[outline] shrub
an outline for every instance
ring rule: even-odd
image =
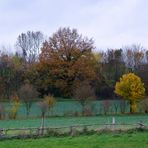
[[[53,107],[55,105],[56,101],[54,97],[50,95],[44,97],[44,101],[47,103],[48,107],[48,114],[49,112]]]
[[[140,102],[140,107],[142,111],[142,112],[147,113],[148,113],[148,98],[146,98]]]
[[[48,105],[46,101],[44,100],[40,102],[38,102],[39,109],[40,108],[42,120],[41,123],[41,134],[44,134],[44,123],[45,115],[48,110]]]
[[[85,107],[83,111],[83,115],[86,116],[91,116],[92,114],[91,108]]]
[[[105,115],[109,112],[110,106],[110,101],[108,100],[104,100],[102,103],[103,110]]]
[[[10,101],[11,105],[11,108],[9,114],[9,118],[12,119],[16,119],[17,113],[18,110],[20,105],[20,101],[18,96],[15,92],[13,95],[11,95],[10,99],[11,97],[11,103]]]
[[[85,81],[83,82],[78,86],[75,88],[74,93],[74,98],[78,100],[80,103],[82,107],[82,114],[84,114],[85,106],[89,104],[87,103],[91,103],[89,102],[93,100],[96,98],[95,95],[94,89],[92,88],[88,81]]]
[[[120,109],[120,111],[123,115],[126,111],[126,108],[127,104],[125,100],[121,100],[119,105]]]
[[[18,91],[19,97],[22,101],[23,100],[24,103],[26,108],[26,115],[29,116],[31,107],[32,107],[32,103],[33,99],[35,99],[38,95],[37,91],[36,90],[32,85],[27,82],[25,84],[21,86],[21,87]]]
[[[0,119],[4,119],[5,117],[5,110],[4,106],[0,104]]]
[[[117,115],[118,112],[119,104],[116,100],[113,104],[114,108],[114,111]]]

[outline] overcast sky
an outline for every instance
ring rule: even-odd
[[[119,48],[123,46],[123,45],[140,44],[147,48],[148,48],[148,0],[0,0],[0,45],[14,45],[17,37],[20,33],[25,32],[29,30],[38,31],[42,31],[45,35],[49,36],[56,31],[60,27],[66,27],[77,28],[79,32],[83,34],[84,36],[93,37],[95,41],[95,45],[98,49],[103,48]]]

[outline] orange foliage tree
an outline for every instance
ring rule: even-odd
[[[92,39],[89,39],[85,37],[84,38],[80,35],[78,33],[76,29],[64,28],[60,28],[57,32],[53,34],[53,36],[49,38],[49,40],[44,42],[39,59],[39,64],[37,65],[37,69],[38,73],[43,74],[44,74],[44,76],[42,80],[38,81],[38,85],[42,86],[43,88],[47,90],[52,87],[52,88],[56,88],[61,95],[67,97],[72,96],[72,93],[73,87],[82,81],[86,80],[92,80],[96,77],[95,70],[95,59],[93,53],[92,55],[93,43]]]

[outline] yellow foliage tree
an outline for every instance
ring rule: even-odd
[[[54,105],[56,102],[55,98],[53,96],[49,95],[44,97],[44,101],[48,106],[48,111],[51,111],[50,110]],[[50,112],[48,112],[48,113],[49,113]]]
[[[127,73],[129,74],[124,74],[120,79],[120,81],[116,83],[115,88],[115,93],[120,96],[129,101],[130,105],[130,113],[134,113],[136,112],[136,108],[137,108],[136,102],[139,101],[139,100],[144,98],[145,91],[144,84],[142,82],[140,77],[139,77],[133,73]]]
[[[11,94],[11,106],[13,107],[11,107],[9,115],[11,119],[16,119],[17,113],[18,110],[20,105],[20,101],[18,96],[15,92],[12,96]]]

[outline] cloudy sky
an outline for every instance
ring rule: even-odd
[[[8,45],[12,46],[15,44],[17,36],[21,33],[29,30],[38,31],[38,30],[42,31],[45,35],[49,36],[56,31],[60,27],[66,27],[77,28],[79,32],[85,36],[92,37],[95,41],[95,45],[98,49],[107,48],[119,48],[125,45],[137,44],[141,44],[146,48],[148,48],[148,0],[0,0],[0,45]]]

